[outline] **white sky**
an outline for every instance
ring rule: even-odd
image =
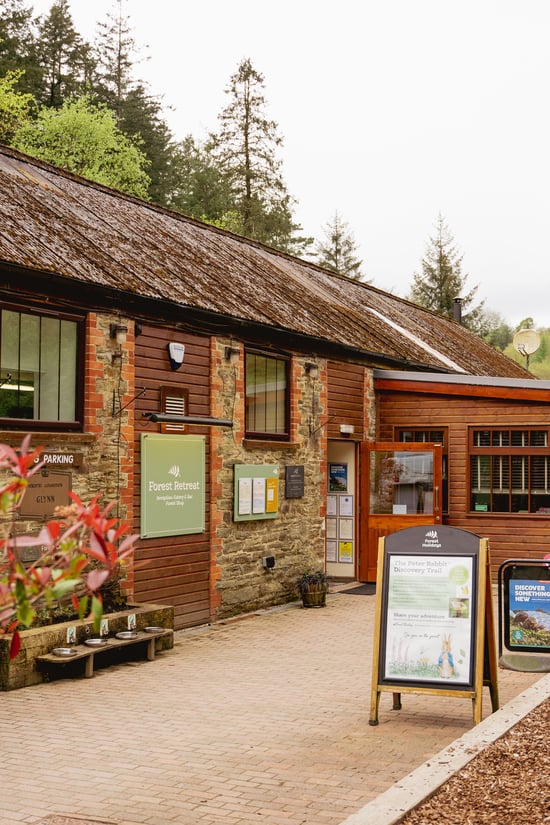
[[[290,193],[298,202],[294,213],[306,233],[320,239],[336,208],[355,236],[365,275],[380,288],[406,297],[439,213],[446,219],[462,254],[468,289],[478,284],[477,298],[513,325],[530,315],[538,326],[550,326],[550,180],[548,155],[550,148],[550,1],[542,0],[279,0],[275,4],[254,0],[191,2],[186,0],[123,0],[123,13],[129,17],[135,39],[150,59],[136,67],[136,73],[171,109],[165,117],[177,140],[190,133],[199,139],[217,127],[217,115],[229,100],[223,92],[241,60],[247,56],[264,78],[269,111],[283,137],[283,177]],[[116,0],[69,0],[75,28],[87,39],[94,38],[96,22],[117,9]],[[48,13],[52,0],[27,0],[37,14]]]

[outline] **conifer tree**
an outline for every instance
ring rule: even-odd
[[[245,235],[288,252],[297,253],[306,248],[312,240],[296,235],[302,228],[294,222],[292,211],[294,203],[286,188],[282,175],[282,162],[277,154],[282,144],[282,139],[278,132],[278,124],[267,116],[264,92],[264,77],[253,66],[250,59],[243,59],[231,77],[226,93],[230,100],[219,116],[220,130],[210,136],[210,148],[214,164],[220,169],[231,192],[233,210],[239,213]]]
[[[430,237],[426,247],[426,252],[422,262],[422,274],[413,273],[413,285],[409,296],[411,301],[453,319],[455,299],[460,298],[462,310],[462,323],[471,330],[479,334],[485,334],[483,302],[474,307],[472,306],[478,287],[466,290],[468,275],[462,273],[462,257],[454,243],[454,238],[443,216],[439,214],[435,227],[435,234]]]
[[[325,242],[318,241],[315,249],[316,261],[319,265],[355,280],[363,280],[361,271],[362,261],[356,256],[357,246],[353,234],[349,229],[347,222],[343,221],[339,213],[335,211],[333,220],[327,223],[324,228]]]
[[[44,86],[39,102],[49,107],[59,108],[72,97],[86,93],[90,70],[90,47],[80,36],[74,27],[68,0],[55,0],[48,15],[39,23],[38,30],[37,46],[44,77]]]

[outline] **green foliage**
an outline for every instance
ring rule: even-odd
[[[452,318],[454,313],[454,303],[456,298],[461,298],[462,314],[462,323],[472,331],[484,335],[483,302],[476,307],[471,306],[478,287],[465,291],[468,276],[462,274],[462,264],[463,256],[459,254],[448,226],[440,213],[436,223],[434,236],[430,237],[426,249],[425,256],[422,260],[422,274],[414,273],[413,278],[413,285],[409,296],[411,300],[440,314]]]
[[[126,558],[132,554],[136,536],[125,536],[126,526],[109,517],[110,506],[101,511],[96,499],[86,506],[76,495],[71,494],[73,503],[60,518],[47,522],[38,535],[23,536],[16,529],[17,510],[28,481],[41,466],[38,462],[41,450],[28,451],[30,437],[26,436],[18,451],[7,445],[0,445],[0,471],[7,476],[0,491],[4,531],[0,541],[0,633],[13,633],[11,656],[17,655],[19,647],[18,628],[31,626],[37,614],[37,607],[45,604],[50,611],[55,603],[69,595],[73,595],[73,609],[84,613],[90,603],[95,628],[99,629],[104,603],[98,589],[109,577],[118,575]],[[21,559],[21,550],[26,547],[41,548],[39,559],[33,563],[24,564]]]
[[[145,170],[147,162],[143,152],[125,135],[117,127],[113,113],[102,106],[94,106],[86,96],[65,104],[59,110],[44,108],[40,111],[36,121],[23,124],[15,133],[13,144],[17,149],[100,183],[142,198],[147,198],[149,178]]]
[[[316,256],[316,261],[319,265],[355,280],[363,280],[361,269],[362,260],[356,257],[357,246],[353,234],[349,229],[347,224],[340,216],[336,210],[332,222],[327,223],[324,229],[325,242],[317,242],[315,250]]]
[[[30,119],[34,99],[30,93],[22,93],[15,90],[16,84],[24,72],[20,71],[9,71],[4,77],[0,77],[0,143],[9,143],[17,129]]]

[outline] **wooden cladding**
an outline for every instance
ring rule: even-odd
[[[365,395],[365,368],[361,366],[342,362],[327,362],[328,416],[327,434],[329,438],[341,438],[340,425],[345,424],[352,425],[354,429],[353,434],[354,439],[364,440],[364,422],[368,413],[366,408],[367,402]]]
[[[150,423],[143,413],[162,412],[203,416],[210,416],[210,338],[158,327],[144,326],[136,341],[135,368],[135,387],[147,390],[135,402],[135,446],[134,527],[139,532],[140,514],[140,432],[170,432],[182,434],[181,425],[163,425]],[[136,554],[135,597],[137,601],[173,605],[175,629],[207,623],[211,619],[209,590],[210,546],[208,527],[204,534],[167,537],[160,539],[140,540]],[[185,424],[184,433],[206,435],[206,524],[209,525],[210,471],[208,457],[209,430],[205,427]],[[167,346],[172,340],[185,345],[185,355],[181,367],[176,370],[171,369]]]
[[[539,558],[548,552],[548,517],[542,513],[476,512],[472,507],[470,458],[473,452],[474,434],[481,432],[537,433],[548,428],[550,407],[539,400],[531,403],[522,397],[505,399],[471,395],[449,396],[447,384],[440,385],[438,393],[413,392],[410,383],[405,391],[392,391],[381,389],[377,379],[378,441],[393,441],[401,429],[420,428],[428,430],[446,429],[448,436],[448,512],[443,523],[475,533],[490,540],[492,572],[495,577],[500,564],[511,558]],[[508,449],[519,451],[517,446]]]

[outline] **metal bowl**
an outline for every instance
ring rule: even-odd
[[[156,633],[163,632],[165,628],[160,626],[148,626],[143,629],[147,633]]]
[[[64,647],[59,647],[61,648],[56,648],[52,650],[52,654],[59,657],[71,657],[77,655],[78,650],[74,648]]]
[[[103,646],[108,643],[108,639],[104,638],[92,638],[84,640],[85,645],[93,647]]]
[[[134,631],[124,631],[116,633],[116,638],[121,640],[125,640],[134,639],[138,637],[138,632]]]

